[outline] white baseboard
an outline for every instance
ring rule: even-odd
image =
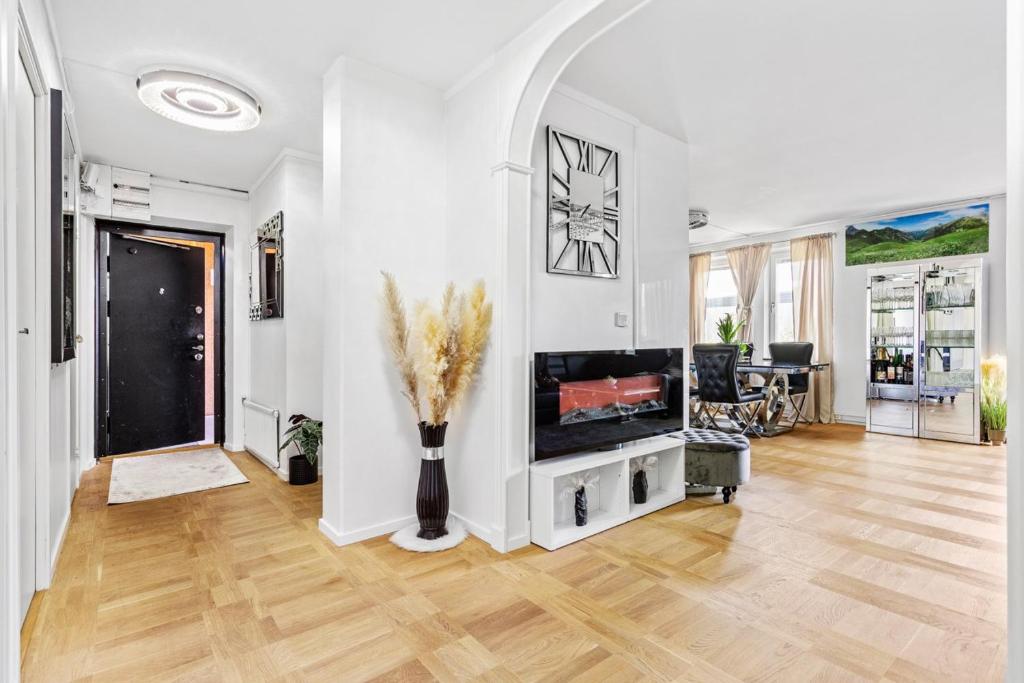
[[[239,444],[225,442],[222,447],[223,449],[234,453],[241,452],[245,450],[243,446]]]
[[[522,534],[520,535],[509,538],[507,552],[510,552],[527,546],[531,544],[530,534]]]
[[[864,417],[860,416],[842,415],[837,414],[835,417],[837,422],[841,424],[846,424],[864,426],[866,421]]]
[[[68,511],[61,523],[60,531],[58,537],[55,547],[51,549],[48,585],[46,587],[48,588],[54,574],[70,523],[71,515],[71,509],[72,505],[69,505]]]
[[[347,545],[379,536],[392,533],[417,521],[415,514],[409,516],[400,518],[348,532],[341,532],[335,529],[323,518],[319,519],[318,527],[322,533],[336,545],[341,546]]]
[[[454,518],[461,522],[468,532],[492,546],[494,546],[493,537],[493,533],[484,526],[472,521],[463,515],[455,511],[450,511],[449,516]]]

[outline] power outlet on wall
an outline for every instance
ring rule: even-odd
[[[614,316],[615,327],[623,328],[628,326],[629,317],[628,314],[621,312],[616,312]]]

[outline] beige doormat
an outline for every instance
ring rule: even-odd
[[[148,500],[245,483],[249,481],[219,448],[113,459],[108,498],[108,505]]]

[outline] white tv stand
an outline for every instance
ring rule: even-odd
[[[670,437],[658,436],[629,443],[618,449],[590,451],[532,463],[530,467],[530,522],[532,542],[549,550],[559,548],[685,499],[684,464],[684,441]],[[588,523],[581,527],[575,526],[574,497],[562,498],[562,492],[572,475],[597,470],[601,476],[597,486],[587,491],[588,505]],[[650,456],[658,457],[658,466],[648,474],[648,494],[646,504],[633,504],[632,485],[629,464],[632,459]]]

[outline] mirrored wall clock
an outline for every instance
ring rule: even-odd
[[[620,251],[620,191],[619,152],[550,126],[547,130],[548,176],[547,272],[616,279],[619,275]]]

